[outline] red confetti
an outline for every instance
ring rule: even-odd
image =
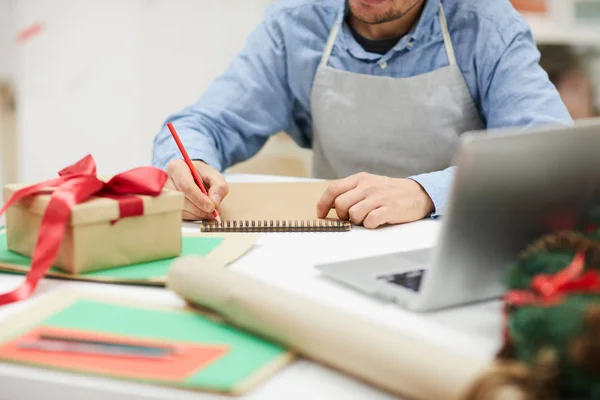
[[[18,43],[22,43],[32,39],[33,37],[37,36],[43,31],[43,27],[44,27],[42,23],[37,23],[28,28],[25,29],[20,32],[17,37],[17,41]]]

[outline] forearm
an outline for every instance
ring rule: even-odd
[[[255,154],[264,144],[268,138],[268,134],[260,135],[245,133],[251,129],[246,126],[239,126],[239,130],[235,130],[228,125],[228,121],[218,113],[211,117],[203,115],[199,108],[188,107],[185,111],[173,115],[168,119],[173,125],[177,131],[185,148],[191,159],[202,160],[221,172],[236,163],[245,160]],[[154,141],[153,165],[159,168],[164,168],[174,158],[181,158],[181,155],[166,125],[161,128]]]
[[[223,158],[218,149],[217,143],[212,135],[203,129],[203,127],[195,123],[195,119],[190,115],[183,112],[170,119],[178,134],[188,154],[192,160],[201,160],[220,171],[223,169]],[[183,158],[165,123],[154,139],[154,147],[152,161],[152,165],[158,168],[165,169],[170,161],[174,159]]]

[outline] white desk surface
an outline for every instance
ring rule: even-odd
[[[423,314],[414,313],[343,287],[322,277],[313,266],[319,263],[425,247],[435,245],[441,222],[426,220],[420,222],[373,231],[358,228],[346,233],[279,233],[265,234],[251,251],[233,264],[231,268],[350,312],[366,316],[441,345],[485,359],[492,358],[501,343],[501,302],[491,302],[439,312]],[[225,399],[230,397],[171,389],[112,380],[10,365],[0,363],[0,400],[83,399],[89,400],[104,399],[118,400],[145,399],[177,400],[182,399]],[[288,399],[346,399],[380,400],[396,398],[338,372],[304,359],[300,359],[243,397],[247,399],[275,400]],[[40,284],[32,297],[25,301],[0,308],[0,328],[8,316],[26,308],[37,301],[43,301],[47,294],[68,288],[124,296],[175,305],[184,303],[176,295],[162,288],[154,288],[71,282],[47,279]],[[227,181],[264,181],[289,179],[263,176],[229,175]],[[15,287],[22,277],[0,275],[0,291],[5,292]],[[198,228],[187,224],[183,230],[193,230]]]

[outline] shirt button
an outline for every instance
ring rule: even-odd
[[[408,47],[412,48],[414,45],[414,41],[411,40],[408,44]]]
[[[386,61],[383,61],[379,63],[379,65],[382,69],[386,69],[388,65]]]

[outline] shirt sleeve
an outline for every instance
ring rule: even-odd
[[[221,171],[236,163],[246,160],[256,154],[264,145],[271,135],[287,130],[291,122],[292,96],[287,82],[285,49],[276,15],[268,13],[265,18],[249,37],[243,49],[235,58],[227,70],[213,82],[195,103],[168,117],[153,141],[152,166],[164,169],[173,158],[182,158],[166,125],[170,121],[175,128],[191,159],[200,159]]]
[[[511,32],[504,38],[498,30],[488,31],[489,37],[478,37],[475,53],[475,66],[478,72],[478,85],[481,99],[480,109],[486,122],[487,129],[514,127],[526,127],[556,124],[570,124],[572,120],[558,92],[539,63],[540,55],[530,31],[521,20],[513,20]],[[410,177],[422,186],[432,199],[436,209],[430,216],[436,218],[444,213],[455,173],[455,165],[443,170]],[[489,56],[496,53],[496,57]]]

